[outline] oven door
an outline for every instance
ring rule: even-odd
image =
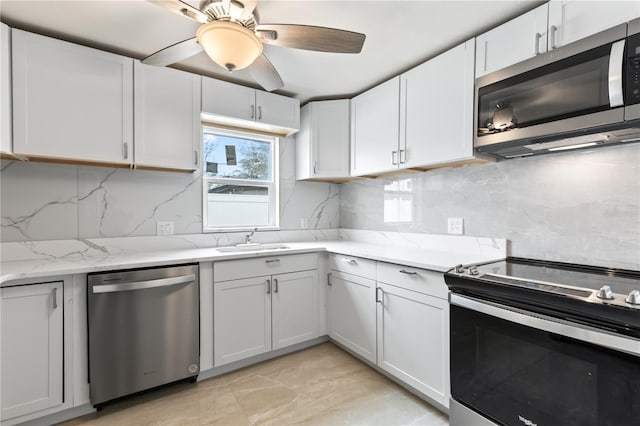
[[[454,400],[494,422],[504,425],[622,426],[637,425],[640,418],[640,341],[536,314],[532,315],[525,312],[488,302],[452,294],[450,311],[451,393]],[[457,426],[456,421],[452,416],[450,425]]]
[[[572,132],[592,127],[605,126],[624,122],[623,71],[625,60],[626,25],[624,24],[593,36],[480,78],[476,80],[476,94],[477,108],[475,113],[476,133],[474,145],[479,152],[496,150],[492,145],[521,140],[531,140],[532,144],[548,136]]]

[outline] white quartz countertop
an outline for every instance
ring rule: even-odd
[[[459,248],[453,243],[441,249],[415,247],[411,242],[394,245],[367,242],[339,241],[333,240],[309,242],[286,242],[287,249],[266,250],[242,252],[219,252],[216,247],[198,248],[182,248],[135,250],[118,250],[114,253],[87,248],[75,251],[69,247],[58,252],[38,252],[31,246],[30,251],[40,255],[38,258],[13,260],[10,255],[5,255],[7,248],[3,249],[0,265],[0,284],[6,285],[15,280],[29,279],[103,271],[198,262],[215,261],[259,257],[269,257],[312,252],[328,252],[371,259],[443,272],[458,264],[467,264],[497,260],[505,257],[504,240],[494,239],[478,239],[477,247],[472,244],[461,244]],[[71,241],[84,248],[87,241]]]

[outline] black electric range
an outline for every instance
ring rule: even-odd
[[[640,338],[640,271],[617,269],[566,263],[510,257],[500,261],[464,267],[461,265],[445,273],[445,281],[452,292],[503,304],[554,317],[573,321],[617,333]]]

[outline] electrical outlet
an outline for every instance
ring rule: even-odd
[[[160,236],[169,235],[173,235],[174,233],[174,222],[172,221],[157,221],[157,235]]]
[[[308,229],[309,225],[308,223],[308,219],[306,218],[300,218],[300,228],[303,229]]]
[[[448,233],[450,234],[459,235],[463,235],[464,231],[464,219],[462,218],[448,218]]]

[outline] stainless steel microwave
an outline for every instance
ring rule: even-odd
[[[621,25],[479,78],[475,82],[476,98],[474,147],[477,153],[503,159],[550,153],[555,151],[640,141],[640,19]]]

